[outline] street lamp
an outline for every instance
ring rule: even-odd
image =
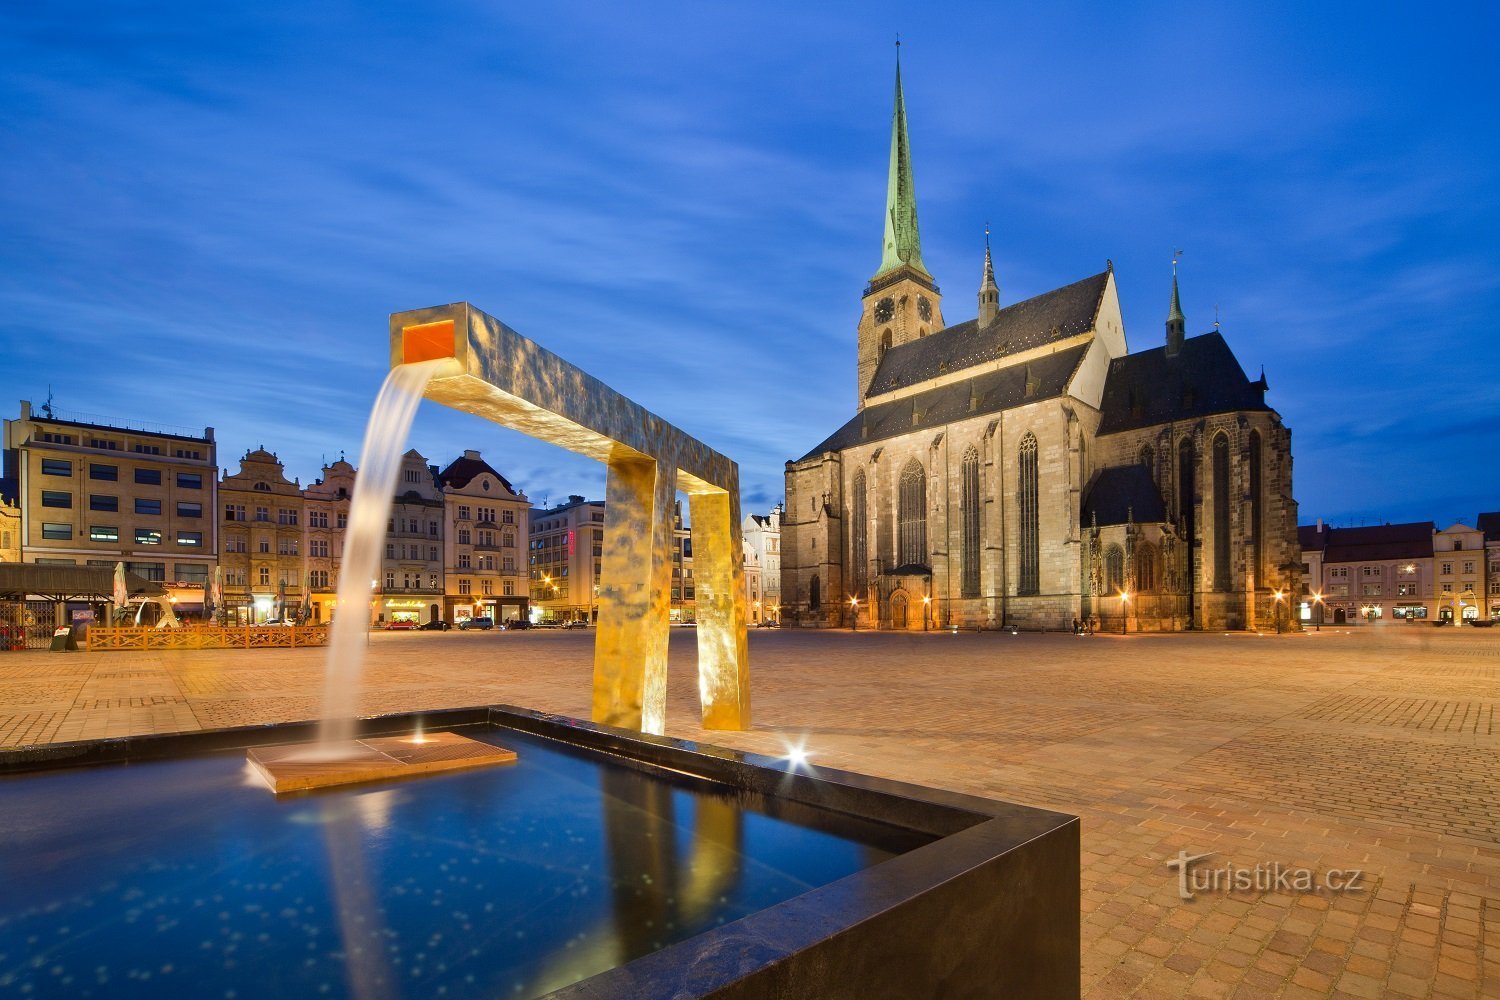
[[[929,630],[931,597],[929,596],[924,596],[923,599],[924,610],[923,614],[924,618],[924,632]]]
[[[1274,593],[1273,616],[1277,633],[1282,634],[1281,617],[1281,603],[1283,600],[1285,592],[1277,589]]]
[[[849,602],[852,610],[852,631],[857,632],[858,620],[858,609],[859,603],[857,597],[851,597]]]
[[[1317,608],[1317,617],[1315,625],[1315,631],[1320,632],[1323,615],[1323,609],[1324,599],[1321,592],[1316,592],[1312,595],[1314,603]]]
[[[1122,635],[1128,634],[1128,605],[1131,596],[1129,592],[1123,589],[1120,591],[1122,618]]]

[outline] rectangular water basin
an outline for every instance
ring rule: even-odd
[[[875,997],[1079,995],[1079,822],[1061,814],[580,722],[505,706],[365,719],[361,739],[443,729],[518,753],[516,763],[319,791],[270,795],[245,759],[246,748],[310,740],[311,725],[274,726],[45,746],[0,755],[0,992],[77,996],[620,997]]]

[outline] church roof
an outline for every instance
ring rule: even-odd
[[[1167,519],[1159,491],[1148,468],[1142,464],[1133,465],[1100,469],[1091,477],[1083,504],[1081,522],[1086,528],[1095,524],[1103,526],[1124,524],[1132,520],[1136,523],[1159,523]]]
[[[838,451],[863,443],[886,439],[925,429],[939,429],[944,424],[978,415],[997,412],[1063,394],[1087,351],[1087,345],[1080,345],[1030,362],[990,372],[891,401],[868,406],[803,457],[808,458],[825,452]]]
[[[1165,346],[1112,359],[1101,404],[1102,418],[1098,431],[1099,435],[1230,411],[1268,411],[1262,381],[1250,381],[1220,333],[1216,331],[1185,340],[1177,356],[1168,357]]]
[[[947,374],[1084,333],[1092,328],[1109,276],[1107,271],[1004,308],[987,327],[979,328],[977,319],[962,322],[930,335],[887,350],[871,382],[866,396],[883,394]]]
[[[480,474],[487,473],[495,477],[505,490],[514,494],[515,490],[509,481],[486,462],[481,459],[464,456],[455,460],[437,476],[439,485],[445,488],[461,489]]]

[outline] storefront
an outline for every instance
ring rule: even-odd
[[[441,616],[441,609],[437,599],[430,599],[407,597],[389,597],[380,599],[377,606],[379,610],[378,622],[382,624],[403,623],[419,625]]]
[[[1428,608],[1423,604],[1398,604],[1393,609],[1393,618],[1411,621],[1428,619]]]

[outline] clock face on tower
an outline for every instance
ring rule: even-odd
[[[932,310],[931,302],[924,296],[919,296],[917,302],[917,309],[919,317],[923,322],[931,322]]]
[[[884,297],[876,305],[874,312],[874,317],[876,321],[882,323],[889,322],[892,318],[894,314],[894,300],[890,297]]]

